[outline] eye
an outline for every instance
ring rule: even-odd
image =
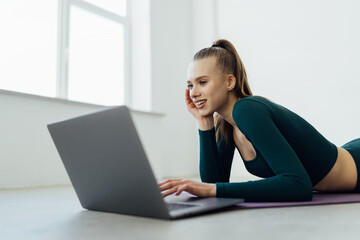
[[[206,81],[200,81],[199,83],[202,85],[206,84],[208,82]]]
[[[193,87],[193,85],[192,84],[188,84],[187,87],[188,89],[189,87],[189,89]]]

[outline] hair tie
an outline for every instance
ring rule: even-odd
[[[220,45],[214,44],[210,47],[217,47],[222,48]]]

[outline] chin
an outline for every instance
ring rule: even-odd
[[[199,112],[202,117],[206,117],[213,116],[214,112],[208,111],[199,111]]]

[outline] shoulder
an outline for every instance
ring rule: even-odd
[[[257,96],[251,96],[239,100],[235,103],[232,114],[233,118],[235,122],[239,128],[252,126],[261,124],[265,121],[272,120],[273,118],[273,106],[276,104],[263,97]]]
[[[250,115],[254,114],[259,113],[262,111],[267,111],[271,109],[271,108],[275,103],[272,102],[266,98],[259,96],[252,96],[244,98],[243,98],[237,101],[234,106],[232,114],[235,115],[243,114]]]

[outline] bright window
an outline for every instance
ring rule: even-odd
[[[13,0],[9,1],[0,1],[0,29],[1,33],[0,42],[0,89],[22,92],[46,96],[54,97],[56,92],[56,72],[57,26],[57,0]]]
[[[95,5],[107,10],[113,12],[122,16],[124,16],[127,14],[126,11],[126,0],[87,0],[87,2],[88,2]]]
[[[103,105],[122,104],[124,101],[124,27],[123,25],[74,6],[73,5],[70,9],[69,54],[69,67],[68,82],[68,99],[78,101],[94,103]]]
[[[62,37],[59,41],[59,53],[58,58],[59,68],[57,80],[57,96],[60,98],[103,105],[118,105],[126,103],[126,84],[127,72],[125,63],[129,52],[124,50],[127,38],[128,26],[126,16],[126,1],[112,0],[103,1],[85,0],[60,0],[60,30]]]
[[[118,105],[126,103],[129,76],[128,72],[129,64],[125,64],[130,54],[128,17],[126,0],[12,0],[0,2],[0,89],[46,96],[104,105]]]

